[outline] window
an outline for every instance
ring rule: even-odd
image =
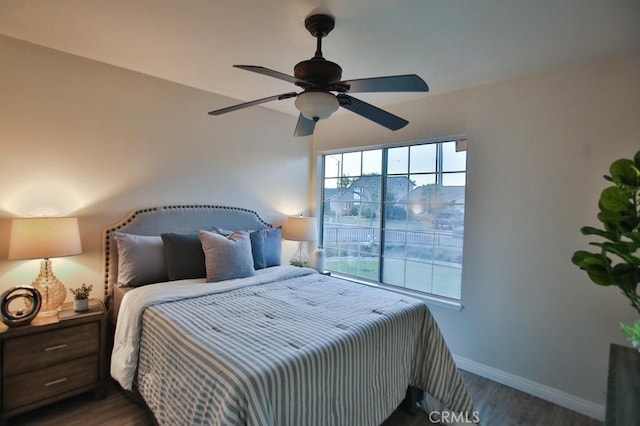
[[[466,140],[452,140],[323,155],[324,184],[322,194],[322,242],[325,252],[326,268],[337,274],[460,301],[464,221],[466,173]]]

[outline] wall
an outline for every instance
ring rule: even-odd
[[[338,116],[318,125],[313,147],[316,152],[465,133],[469,136],[468,172],[462,302],[465,308],[460,312],[433,305],[432,310],[452,350],[463,367],[596,417],[603,417],[609,343],[626,343],[617,323],[636,321],[637,315],[617,289],[596,286],[570,262],[573,251],[587,247],[587,239],[578,232],[582,225],[597,225],[597,200],[606,183],[602,178],[612,161],[622,157],[631,158],[639,148],[640,120],[640,52],[528,77],[424,98],[387,108],[410,121],[408,127],[392,133],[353,114]],[[428,70],[420,73],[428,80]]]
[[[258,107],[219,117],[207,116],[207,111],[233,104],[238,101],[2,36],[0,36],[0,147],[0,291],[18,284],[29,284],[37,274],[39,261],[7,261],[11,217],[62,215],[79,217],[83,255],[53,260],[54,271],[67,286],[77,286],[83,282],[94,284],[93,296],[102,298],[101,231],[136,209],[167,204],[219,204],[255,209],[266,221],[279,225],[287,214],[297,214],[308,209],[310,140],[292,138],[296,117]],[[290,256],[296,248],[295,243],[285,242],[284,257]]]

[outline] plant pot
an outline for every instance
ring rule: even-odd
[[[74,299],[74,311],[77,312],[83,312],[88,310],[88,302],[89,302],[88,298],[84,298],[86,299]]]

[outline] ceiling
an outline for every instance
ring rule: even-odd
[[[37,44],[234,98],[227,103],[210,106],[214,108],[296,90],[290,83],[233,68],[233,64],[260,65],[292,75],[295,63],[313,56],[316,42],[304,27],[304,18],[314,12],[330,13],[336,17],[336,27],[323,42],[324,57],[343,66],[343,79],[417,73],[429,84],[432,94],[525,75],[640,48],[640,1],[634,0],[240,0],[1,0],[0,5],[0,33]],[[430,95],[422,94],[357,94],[360,99],[382,106]],[[291,99],[264,105],[297,115]]]

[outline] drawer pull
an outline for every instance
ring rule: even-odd
[[[62,349],[67,347],[67,344],[61,344],[59,345],[52,346],[50,347],[46,347],[44,350],[45,352]]]
[[[45,386],[47,387],[50,386],[55,385],[67,381],[67,378],[62,378],[49,382],[45,383],[44,387]]]

